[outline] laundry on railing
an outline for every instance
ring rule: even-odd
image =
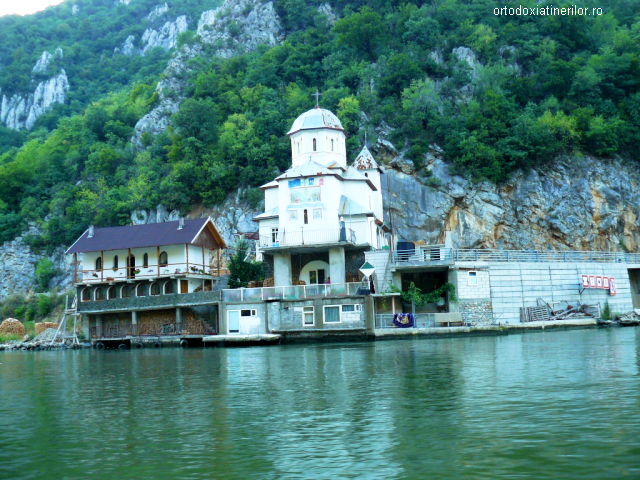
[[[414,326],[414,316],[410,313],[407,314],[401,313],[394,314],[393,323],[396,326],[400,328],[409,328]]]

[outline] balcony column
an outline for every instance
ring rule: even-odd
[[[177,332],[181,332],[184,330],[183,325],[183,321],[182,308],[180,307],[176,307],[176,328]]]
[[[274,253],[274,282],[275,286],[288,286],[292,284],[291,252],[282,252]]]
[[[335,247],[329,249],[329,256],[330,270],[329,275],[331,278],[331,284],[341,284],[346,283],[345,262],[345,252],[343,247]]]
[[[96,322],[95,320],[96,326],[96,337],[98,338],[102,338],[102,325],[103,327],[102,316],[100,315],[96,315]]]
[[[132,311],[131,314],[132,331],[132,335],[136,335],[138,334],[137,329],[137,318],[138,316],[137,311]]]

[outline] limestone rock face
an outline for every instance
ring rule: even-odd
[[[153,20],[161,16],[169,10],[169,6],[166,2],[165,3],[161,5],[157,5],[149,14],[147,17],[148,20]]]
[[[177,210],[168,211],[166,207],[160,204],[156,208],[155,210],[138,210],[131,213],[131,221],[133,225],[138,225],[176,221],[180,219],[180,212]]]
[[[115,50],[119,50],[123,55],[130,56],[134,55],[137,53],[137,49],[135,48],[134,43],[135,38],[133,35],[129,35],[125,41],[121,50],[117,49]],[[116,53],[118,52],[113,52]]]
[[[15,94],[9,98],[6,96],[2,96],[2,102],[0,108],[0,120],[9,128],[16,130],[23,128],[31,129],[39,116],[50,108],[54,103],[64,103],[66,94],[70,87],[65,70],[61,70],[59,74],[45,81],[38,84],[33,94],[24,95]]]
[[[72,15],[77,15],[79,13],[80,9],[81,8],[77,5],[73,5],[72,10]]]
[[[272,2],[262,3],[256,0],[226,0],[224,4],[217,9],[203,12],[198,25],[197,33],[204,43],[221,45],[216,55],[223,57],[230,57],[238,53],[242,53],[255,49],[259,44],[276,45],[283,40],[280,22]]]
[[[324,3],[318,7],[318,12],[326,14],[329,25],[334,25],[337,19],[337,15],[333,12],[331,5],[328,3]]]
[[[20,235],[12,241],[0,245],[0,299],[15,292],[25,294],[33,290],[35,285],[35,275],[36,265],[43,255],[32,251]],[[65,249],[61,247],[48,256],[61,273],[51,280],[50,288],[56,287],[62,289],[70,287],[73,281],[73,269],[72,260],[64,254]],[[41,233],[36,224],[31,224],[26,234],[37,235]]]
[[[188,24],[186,16],[180,16],[173,22],[166,22],[160,30],[151,29],[147,29],[142,36],[142,41],[145,45],[142,50],[143,54],[149,50],[156,47],[160,47],[167,51],[176,46],[178,37],[182,33],[187,30]]]
[[[262,4],[259,0],[226,0],[224,4],[217,9],[203,12],[198,25],[197,34],[203,44],[215,45],[217,49],[214,55],[225,57],[255,49],[260,44],[274,45],[281,42],[284,38],[279,18],[271,2]],[[142,145],[142,137],[144,133],[157,134],[167,129],[170,116],[177,112],[183,99],[186,85],[182,75],[187,69],[187,61],[202,53],[202,44],[196,43],[192,45],[183,45],[169,62],[162,79],[158,84],[157,89],[160,101],[154,109],[137,122],[131,141],[138,146]]]
[[[421,243],[437,243],[443,241],[445,230],[451,231],[455,247],[460,248],[477,248],[636,251],[640,242],[640,173],[619,160],[601,160],[590,157],[559,159],[551,165],[528,172],[517,172],[505,184],[495,185],[488,182],[473,183],[451,173],[436,151],[426,166],[431,172],[435,187],[425,185],[425,179],[415,175],[410,175],[387,167],[383,176],[383,192],[385,204],[385,218],[400,237]]]

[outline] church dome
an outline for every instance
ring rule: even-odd
[[[290,135],[299,131],[313,129],[326,128],[344,131],[344,129],[338,117],[328,110],[316,107],[299,116],[294,122],[290,130],[287,134]]]

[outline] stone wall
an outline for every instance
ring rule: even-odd
[[[459,300],[459,310],[463,315],[464,322],[492,322],[493,309],[491,300]]]

